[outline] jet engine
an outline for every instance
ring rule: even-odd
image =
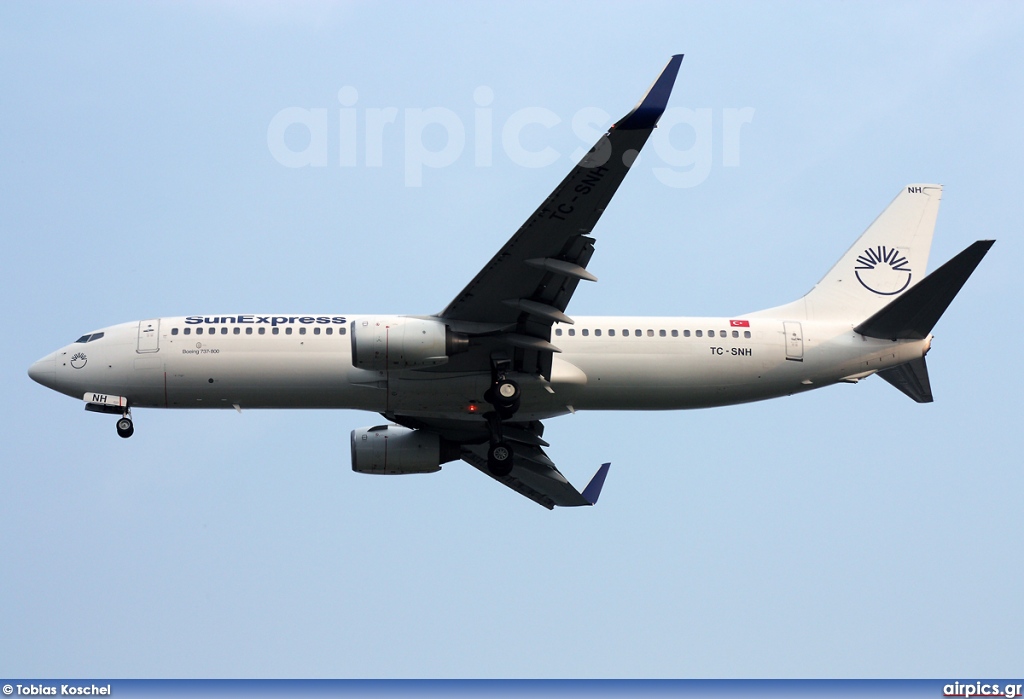
[[[433,473],[440,470],[441,464],[460,458],[458,446],[448,442],[435,433],[410,429],[395,425],[383,425],[374,427],[352,430],[351,437],[352,470],[360,473],[385,474]]]
[[[469,341],[466,335],[454,332],[441,321],[429,319],[390,316],[365,318],[353,321],[351,336],[353,364],[356,368],[374,370],[390,370],[433,366],[446,363],[451,355],[468,350]]]

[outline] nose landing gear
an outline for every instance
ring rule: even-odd
[[[134,432],[133,422],[130,416],[130,411],[129,411],[117,421],[116,426],[118,436],[126,439],[132,436]]]
[[[117,433],[119,437],[126,439],[132,436],[134,432],[130,404],[127,398],[96,393],[87,394],[85,407],[86,411],[110,415],[121,415],[116,424]],[[91,395],[92,400],[88,400]]]

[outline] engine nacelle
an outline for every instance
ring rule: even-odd
[[[393,316],[365,318],[353,321],[351,334],[352,352],[352,363],[356,368],[374,370],[391,370],[433,366],[446,363],[450,355],[468,350],[468,337],[452,331],[443,322],[436,320]]]
[[[443,458],[442,441],[438,434],[392,425],[355,429],[351,434],[352,470],[360,473],[389,474],[433,473],[440,470]]]

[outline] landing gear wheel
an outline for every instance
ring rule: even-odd
[[[493,405],[501,419],[506,420],[511,418],[519,409],[521,394],[521,389],[516,382],[510,379],[498,378],[485,395],[485,399]]]
[[[116,426],[118,435],[122,438],[128,438],[132,436],[134,432],[134,428],[132,420],[126,416],[117,421]]]
[[[515,381],[508,379],[502,379],[495,383],[494,388],[494,393],[496,401],[508,406],[512,405],[519,400],[520,394],[520,388]]]
[[[511,447],[506,442],[500,441],[490,445],[488,452],[488,469],[493,476],[500,477],[508,476],[511,473],[513,465],[513,452]]]

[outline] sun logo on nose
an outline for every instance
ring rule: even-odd
[[[875,248],[868,248],[860,255],[856,259],[855,273],[858,280],[866,289],[880,295],[895,295],[900,293],[908,287],[911,280],[911,271],[908,266],[909,260],[899,252],[897,248],[889,248],[885,246],[879,246]]]
[[[84,352],[78,352],[72,356],[71,361],[71,366],[76,369],[80,369],[84,367],[87,362],[87,358]]]

